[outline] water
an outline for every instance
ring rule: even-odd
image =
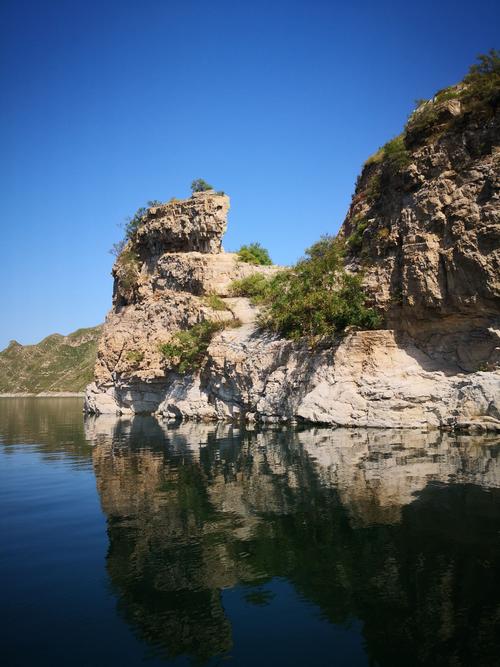
[[[1,664],[7,666],[252,665],[385,666],[432,665],[475,666],[500,664],[500,446],[498,438],[395,432],[316,429],[245,431],[225,426],[186,425],[166,428],[150,417],[132,421],[104,417],[83,421],[79,399],[1,399],[0,404],[0,492]]]

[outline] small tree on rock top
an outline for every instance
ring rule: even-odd
[[[191,186],[191,191],[194,193],[198,192],[202,192],[214,189],[212,185],[208,184],[204,179],[196,179],[192,181]]]

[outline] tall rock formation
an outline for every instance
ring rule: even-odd
[[[443,102],[439,97],[421,106],[411,118],[404,134],[390,142],[366,163],[358,182],[349,212],[340,234],[349,240],[351,270],[363,272],[365,284],[373,302],[384,315],[387,326],[406,332],[434,357],[445,353],[452,356],[460,368],[467,371],[495,367],[500,360],[500,117],[499,111],[472,112],[460,99],[458,86],[446,91]]]
[[[358,181],[350,210],[339,234],[347,246],[346,269],[361,273],[369,299],[383,317],[383,329],[376,331],[350,331],[333,343],[311,349],[307,342],[295,343],[257,329],[254,309],[246,298],[230,298],[230,281],[258,271],[271,272],[278,269],[247,265],[221,249],[229,198],[210,191],[150,209],[115,264],[114,306],[107,320],[99,350],[94,383],[87,390],[86,407],[92,412],[156,412],[170,419],[179,418],[263,421],[304,420],[335,425],[370,427],[434,427],[500,430],[500,182],[500,129],[498,75],[495,69],[442,92],[414,112],[403,134],[387,144],[367,162]],[[174,331],[187,329],[204,320],[231,321],[236,325],[214,335],[199,370],[180,374],[160,352],[160,343],[169,341]]]

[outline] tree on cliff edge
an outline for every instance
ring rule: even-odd
[[[212,185],[208,184],[204,179],[196,179],[192,181],[191,186],[191,191],[194,193],[198,192],[202,192],[214,189]]]

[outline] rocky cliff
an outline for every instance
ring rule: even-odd
[[[441,92],[432,100],[421,104],[411,117],[403,134],[389,142],[367,161],[358,182],[348,215],[340,233],[347,240],[350,270],[363,272],[365,286],[379,312],[384,314],[386,326],[407,332],[433,357],[445,354],[452,357],[461,369],[468,371],[497,366],[500,359],[500,115],[498,109],[499,90],[492,104],[482,104],[464,95],[464,83]]]
[[[90,412],[156,412],[170,419],[180,418],[259,421],[304,420],[341,426],[474,428],[500,430],[500,234],[499,201],[500,130],[498,76],[493,82],[473,79],[442,92],[415,110],[403,134],[391,141],[368,160],[358,181],[352,203],[339,235],[346,248],[346,270],[361,275],[367,295],[381,316],[381,328],[376,331],[347,330],[342,337],[312,346],[305,341],[293,342],[259,329],[255,320],[256,310],[248,299],[231,297],[230,282],[258,271],[271,274],[276,268],[256,267],[242,262],[220,247],[230,200],[212,191],[150,208],[115,264],[114,303],[103,330],[94,382],[87,390],[86,406]],[[172,365],[172,337],[207,320],[220,326],[207,345],[197,369]]]

